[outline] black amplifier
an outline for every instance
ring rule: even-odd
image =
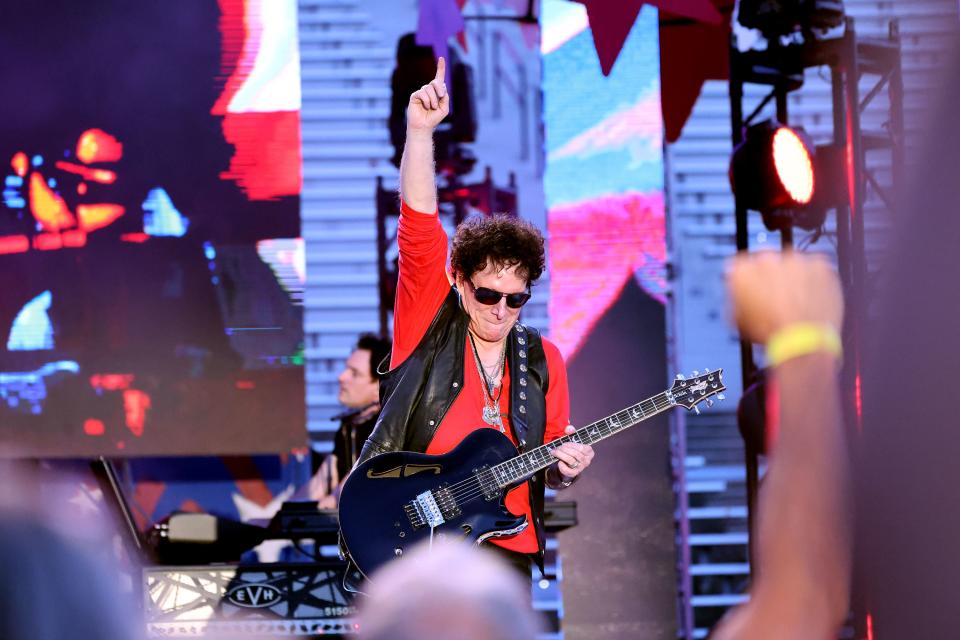
[[[306,564],[255,564],[178,567],[148,567],[143,570],[145,620],[149,637],[198,637],[209,634],[225,637],[260,636],[312,636],[353,635],[356,630],[353,620],[356,611],[352,594],[344,590],[342,584],[346,563],[333,560]]]

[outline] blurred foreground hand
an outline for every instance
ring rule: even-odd
[[[755,343],[765,343],[779,330],[796,323],[816,323],[830,325],[839,332],[843,314],[843,302],[840,283],[836,270],[826,259],[820,256],[790,252],[759,252],[752,254],[741,254],[734,258],[728,273],[727,282],[735,321],[745,336]]]

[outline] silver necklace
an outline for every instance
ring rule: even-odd
[[[483,382],[483,389],[484,404],[482,412],[482,417],[485,423],[498,427],[501,433],[505,433],[499,402],[502,391],[502,375],[504,370],[506,347],[505,342],[501,352],[495,372],[489,379],[482,363],[472,334],[468,333],[474,353],[476,366]],[[494,381],[499,377],[499,384],[494,385]],[[492,395],[496,389],[496,396]]]

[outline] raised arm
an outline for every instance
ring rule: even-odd
[[[750,592],[751,602],[730,614],[712,637],[718,640],[824,640],[834,636],[848,612],[851,564],[851,539],[848,459],[842,427],[837,376],[839,335],[843,306],[839,283],[834,269],[826,261],[792,254],[769,254],[738,257],[729,276],[730,295],[742,333],[755,342],[766,343],[779,398],[779,436],[759,499],[757,542],[757,576]]]
[[[400,187],[402,200],[418,212],[432,213],[437,210],[437,198],[434,165],[433,131],[446,116],[449,110],[449,98],[445,82],[445,60],[441,56],[438,61],[436,75],[433,80],[411,95],[407,109],[407,122],[406,139],[400,165]]]

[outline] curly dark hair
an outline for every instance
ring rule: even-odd
[[[451,265],[454,271],[468,278],[485,268],[489,262],[498,267],[511,267],[517,264],[517,274],[527,279],[531,286],[539,279],[545,267],[544,240],[540,231],[530,222],[511,216],[497,214],[468,219],[459,225],[454,236],[451,257]]]

